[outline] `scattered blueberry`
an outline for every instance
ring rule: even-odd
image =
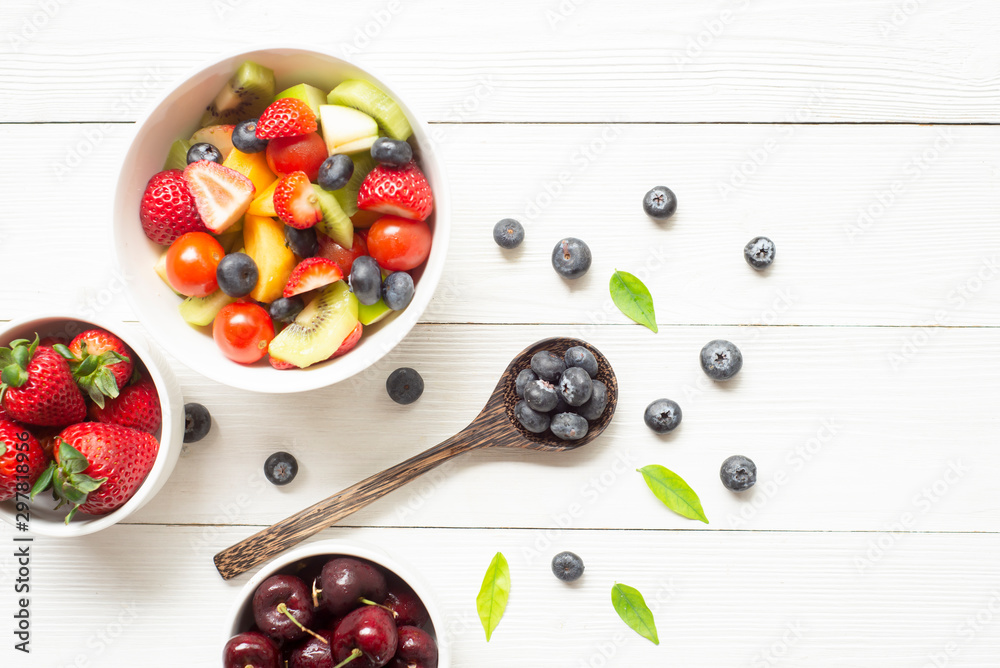
[[[586,243],[576,238],[565,238],[558,242],[553,250],[551,259],[553,267],[564,279],[577,279],[583,276],[590,268],[592,261],[592,254]]]
[[[380,163],[395,166],[406,166],[413,158],[412,147],[405,141],[397,140],[386,137],[379,137],[372,145],[370,150],[372,158]]]
[[[582,559],[574,553],[568,551],[564,551],[556,555],[553,559],[551,565],[552,570],[555,576],[559,579],[566,582],[572,582],[580,578],[584,570],[584,565]]]
[[[366,255],[356,258],[353,262],[349,278],[350,286],[359,302],[364,305],[373,305],[380,299],[382,280],[380,267],[372,257]]]
[[[539,378],[552,383],[558,382],[562,374],[566,369],[565,361],[560,357],[548,351],[541,351],[536,353],[532,356],[530,364],[531,368]]]
[[[287,247],[294,253],[301,258],[307,258],[316,256],[319,252],[319,244],[317,239],[315,227],[301,229],[286,225],[284,232]]]
[[[186,403],[184,407],[185,413],[185,421],[183,443],[193,443],[201,440],[209,433],[212,423],[211,416],[206,407],[198,403]]]
[[[527,405],[525,401],[520,401],[515,405],[514,412],[515,416],[519,423],[528,431],[532,433],[541,433],[547,430],[550,424],[550,418],[547,414],[536,412]]]
[[[587,420],[583,417],[575,413],[567,412],[556,414],[552,417],[550,427],[553,434],[563,440],[578,440],[584,438],[588,432],[589,428]]]
[[[539,412],[548,412],[554,409],[558,405],[559,395],[555,386],[551,383],[547,381],[539,379],[527,384],[524,391],[524,402],[532,409]]]
[[[577,412],[587,420],[598,420],[603,414],[608,402],[607,386],[602,382],[596,380],[592,382],[592,391],[590,399],[576,410]]]
[[[412,300],[414,293],[414,285],[411,275],[405,272],[399,271],[393,273],[386,277],[382,285],[381,294],[383,300],[390,309],[398,311],[406,308]]]
[[[239,252],[225,255],[217,266],[216,277],[220,290],[230,297],[239,298],[250,294],[258,282],[259,272],[255,261],[248,254]]]
[[[232,133],[231,139],[235,148],[244,153],[257,153],[265,150],[269,141],[257,138],[255,133],[258,119],[255,118],[246,120],[236,124]]]
[[[567,367],[578,367],[584,369],[591,378],[596,378],[598,371],[598,364],[596,358],[587,348],[580,346],[573,346],[566,351],[564,358]]]
[[[723,340],[712,340],[702,348],[700,355],[701,365],[706,374],[714,380],[723,381],[729,380],[739,372],[744,362],[740,350],[731,342]]]
[[[675,401],[668,399],[657,399],[648,405],[644,414],[644,420],[646,424],[650,429],[659,434],[667,433],[673,430],[680,424],[682,417],[682,412],[680,407]]]
[[[757,469],[753,461],[743,455],[735,455],[726,459],[723,463],[720,470],[720,477],[723,484],[727,489],[736,492],[744,491],[755,485]]]
[[[648,216],[659,219],[665,219],[670,217],[675,213],[677,206],[677,200],[675,195],[672,190],[664,186],[657,186],[646,193],[643,199],[643,209]]]
[[[403,405],[411,404],[420,397],[424,389],[424,381],[417,371],[408,367],[403,367],[392,372],[386,380],[386,389],[390,398],[397,403]]]
[[[338,190],[347,185],[353,175],[354,169],[354,163],[348,155],[344,154],[335,154],[326,158],[320,167],[317,180],[318,185],[325,190],[330,191]]]
[[[493,237],[495,242],[501,247],[505,249],[513,249],[519,246],[524,240],[524,229],[520,222],[514,219],[506,218],[496,223],[493,229]]]
[[[289,298],[278,298],[270,304],[269,313],[272,319],[282,322],[291,322],[304,309],[304,302],[301,296],[296,295]]]
[[[517,396],[521,398],[524,398],[525,387],[531,382],[537,380],[537,376],[529,367],[520,371],[515,380],[515,388]]]
[[[206,142],[199,142],[190,147],[186,155],[186,162],[189,164],[203,160],[207,160],[221,164],[224,158],[218,148],[211,144]]]
[[[286,452],[280,451],[272,454],[265,460],[264,469],[265,478],[271,483],[279,486],[288,484],[296,477],[298,468],[297,461],[294,456]]]
[[[561,395],[570,406],[577,407],[581,406],[587,402],[590,398],[592,393],[593,383],[589,374],[583,369],[579,367],[570,367],[565,370],[561,376],[558,387]]]
[[[744,248],[744,256],[747,263],[756,270],[760,271],[770,266],[774,259],[776,250],[773,242],[767,237],[759,236],[752,239]]]

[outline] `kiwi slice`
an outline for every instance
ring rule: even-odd
[[[325,234],[342,247],[350,249],[353,245],[354,230],[352,221],[342,208],[333,194],[313,184],[313,189],[323,217],[316,225],[317,230]]]
[[[395,101],[384,92],[369,82],[362,80],[346,80],[333,89],[327,97],[328,104],[352,107],[374,118],[380,127],[392,138],[400,140],[407,140],[412,133],[412,129],[405,115]]]
[[[381,298],[375,304],[369,305],[359,304],[359,311],[358,315],[360,323],[365,327],[380,321],[393,312],[385,303]]]
[[[364,152],[350,156],[354,165],[354,171],[351,178],[346,186],[331,193],[337,201],[345,215],[349,217],[354,216],[358,210],[358,195],[361,185],[366,177],[375,167],[377,163],[371,156],[370,152]]]
[[[299,314],[294,321],[282,330],[269,344],[269,354],[276,359],[303,368],[327,359],[334,354],[358,324],[358,301],[344,281],[338,281],[323,288],[319,293]]]
[[[229,296],[220,290],[216,291],[205,297],[188,297],[178,307],[183,319],[190,324],[196,326],[206,326],[211,324],[223,307],[235,301],[235,298]]]
[[[182,170],[187,166],[187,153],[191,146],[189,141],[182,139],[178,139],[173,142],[168,152],[163,168],[163,170],[177,169]]]
[[[275,91],[275,78],[272,70],[251,61],[245,61],[237,70],[232,77],[208,106],[201,119],[201,127],[220,124],[235,124],[241,121],[257,117],[272,101]]]

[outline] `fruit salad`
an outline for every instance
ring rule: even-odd
[[[163,170],[151,176],[141,200],[139,218],[148,239],[165,247],[154,270],[178,296],[179,315],[192,326],[209,329],[223,356],[244,365],[267,362],[276,369],[304,368],[348,353],[365,334],[365,328],[410,305],[419,272],[429,256],[433,236],[428,220],[435,206],[432,192],[408,141],[413,129],[395,100],[366,80],[345,80],[328,92],[304,82],[276,94],[273,71],[250,61],[243,63],[201,116],[199,129],[188,139],[179,139],[168,149]]]
[[[412,588],[395,575],[370,562],[348,556],[329,556],[310,559],[264,580],[254,592],[245,630],[229,639],[223,650],[223,668],[312,668],[342,666],[359,666],[399,668],[437,668],[438,648],[428,612]]]

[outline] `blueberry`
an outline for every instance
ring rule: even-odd
[[[184,407],[185,413],[185,419],[183,443],[193,443],[201,440],[209,433],[212,423],[211,416],[208,410],[201,403],[186,403]]]
[[[578,413],[578,409],[569,405],[563,398],[560,393],[556,406],[550,413],[554,415],[560,413]]]
[[[405,405],[413,403],[421,396],[424,389],[424,381],[418,372],[412,368],[404,367],[392,372],[386,380],[386,389],[389,397],[398,404]]]
[[[269,315],[275,320],[283,322],[291,322],[304,309],[304,302],[301,296],[296,295],[289,298],[278,298],[270,304],[269,311]]]
[[[319,168],[317,182],[319,186],[325,190],[330,191],[338,190],[347,185],[353,175],[354,169],[354,163],[348,155],[342,154],[335,154],[326,158]]]
[[[598,371],[598,364],[595,356],[586,348],[582,346],[573,346],[567,350],[564,356],[565,363],[567,367],[578,367],[584,369],[591,378],[596,378]]]
[[[559,579],[566,582],[572,582],[580,578],[584,570],[584,565],[582,559],[574,553],[568,551],[564,551],[556,555],[553,559],[551,565],[552,570],[555,576]]]
[[[548,351],[540,351],[532,356],[530,364],[531,368],[539,378],[554,383],[558,382],[562,374],[566,369],[566,364],[562,358]]]
[[[596,380],[592,382],[592,391],[590,399],[576,410],[577,412],[587,420],[598,420],[603,414],[608,402],[608,397],[607,386],[602,382]]]
[[[670,217],[675,213],[677,206],[677,200],[675,194],[668,188],[664,186],[657,186],[646,193],[643,199],[643,209],[648,216],[659,219],[665,219]]]
[[[259,274],[258,268],[254,260],[248,254],[239,252],[225,255],[217,266],[216,275],[219,289],[230,297],[239,298],[250,294],[258,282]]]
[[[570,406],[578,407],[586,403],[591,397],[593,384],[590,376],[585,370],[579,367],[570,367],[565,370],[561,376],[558,386],[560,394]]]
[[[517,396],[521,398],[524,398],[525,387],[531,382],[537,380],[537,376],[529,367],[520,371],[515,380],[515,388]]]
[[[647,406],[644,415],[644,419],[645,423],[650,429],[659,434],[667,433],[675,429],[681,421],[682,417],[682,412],[680,406],[672,400],[663,398],[655,400]]]
[[[505,249],[513,249],[519,246],[524,240],[524,229],[520,222],[514,219],[506,218],[496,223],[493,229],[493,239],[499,246]]]
[[[258,153],[265,150],[268,144],[268,140],[260,139],[255,136],[258,118],[252,118],[236,124],[232,133],[231,139],[235,148],[244,153]]]
[[[280,451],[272,454],[265,460],[264,469],[265,478],[271,483],[279,486],[288,484],[296,477],[298,468],[297,462],[294,456],[286,452]]]
[[[731,491],[740,492],[747,490],[755,484],[757,469],[753,461],[743,455],[735,455],[726,459],[723,463],[720,470],[720,477],[724,486]]]
[[[550,422],[550,418],[547,414],[536,412],[527,405],[525,401],[520,401],[515,405],[514,412],[515,416],[519,423],[528,431],[532,433],[540,433],[544,432],[549,428]]]
[[[382,298],[385,303],[390,309],[398,311],[406,308],[412,300],[414,293],[414,285],[411,275],[405,272],[400,271],[393,273],[386,277],[382,284],[381,293]]]
[[[744,248],[744,256],[747,263],[756,270],[760,271],[770,266],[774,259],[776,251],[774,243],[767,237],[758,236],[752,239]]]
[[[579,440],[586,436],[589,428],[587,420],[583,417],[575,413],[567,412],[555,414],[551,421],[550,428],[554,435],[563,440]]]
[[[721,340],[712,340],[701,349],[700,358],[702,367],[706,374],[714,380],[721,381],[729,380],[739,372],[743,363],[742,355],[739,349],[729,341]]]
[[[366,305],[373,305],[380,299],[382,279],[380,267],[372,257],[365,255],[357,258],[353,261],[349,278],[351,288],[360,303]]]
[[[413,158],[412,147],[405,141],[397,140],[386,137],[378,137],[372,145],[370,150],[372,158],[380,163],[395,166],[406,166]]]
[[[592,254],[586,243],[576,238],[565,238],[558,242],[553,250],[551,259],[553,267],[564,279],[577,279],[584,275],[590,268],[592,260]]]
[[[190,147],[186,155],[186,162],[189,164],[203,160],[207,160],[221,164],[224,158],[218,148],[211,144],[206,142],[199,142]]]
[[[315,227],[301,229],[286,225],[284,232],[287,247],[294,253],[301,258],[307,258],[316,256],[319,252],[319,246]]]
[[[524,391],[524,400],[529,407],[534,410],[540,412],[549,412],[555,408],[559,399],[559,395],[555,387],[552,383],[539,379],[527,384]]]

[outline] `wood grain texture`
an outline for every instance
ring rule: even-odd
[[[303,13],[271,12],[261,0],[178,1],[153,12],[119,0],[96,12],[88,3],[22,1],[5,3],[0,32],[0,89],[5,90],[0,121],[134,121],[152,97],[207,59],[259,43],[314,44],[383,71],[407,96],[413,107],[433,121],[604,121],[739,122],[808,121],[997,122],[1000,105],[1000,79],[995,66],[1000,46],[980,34],[1000,21],[1000,8],[991,0],[966,0],[951,3],[876,1],[716,0],[696,5],[682,1],[624,0],[611,8],[601,2],[520,0],[496,5],[448,0],[426,2],[302,3]],[[133,34],[121,31],[122,25],[138,26]]]

